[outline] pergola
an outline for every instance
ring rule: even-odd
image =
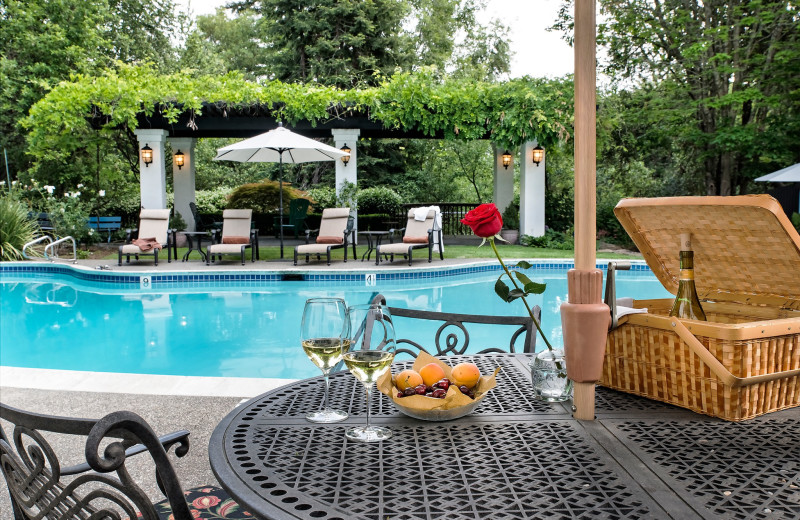
[[[147,164],[140,158],[141,205],[145,208],[166,208],[165,146],[168,141],[174,152],[181,151],[184,156],[183,166],[173,163],[174,207],[187,223],[189,229],[194,230],[195,223],[188,204],[195,201],[195,147],[197,139],[215,137],[248,138],[278,127],[278,120],[270,109],[261,105],[222,108],[219,104],[209,102],[204,104],[203,115],[190,121],[187,113],[182,114],[176,122],[170,123],[158,111],[151,116],[138,115],[138,127],[134,132],[139,142],[139,150],[148,145],[152,150],[152,162]],[[524,142],[512,156],[511,164],[503,165],[504,147],[493,143],[494,159],[493,201],[502,212],[512,202],[514,195],[514,160],[520,161],[520,233],[538,237],[544,234],[545,161],[543,156],[538,164],[531,159],[537,140]],[[345,115],[312,125],[310,121],[302,120],[293,125],[287,125],[292,131],[311,138],[333,138],[336,148],[346,146],[351,149],[349,162],[335,161],[335,176],[337,189],[346,181],[357,185],[358,173],[358,142],[360,138],[444,138],[442,134],[427,135],[417,131],[385,128],[382,122],[358,114]]]

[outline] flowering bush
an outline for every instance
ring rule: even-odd
[[[511,302],[517,299],[521,299],[528,313],[549,350],[554,350],[544,334],[525,297],[531,294],[543,294],[547,285],[534,282],[526,275],[518,270],[510,271],[502,259],[495,244],[495,238],[502,240],[498,234],[502,228],[503,222],[500,212],[494,204],[482,204],[466,213],[461,222],[471,228],[474,234],[482,238],[481,246],[488,241],[504,271],[497,280],[495,284],[495,293],[506,302]],[[515,266],[520,269],[528,269],[533,266],[529,263],[521,260]],[[513,288],[509,287],[504,280],[504,276],[510,280]]]

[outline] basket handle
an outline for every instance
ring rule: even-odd
[[[697,338],[679,319],[670,317],[669,322],[678,335],[689,347],[711,370],[724,384],[734,388],[786,378],[800,375],[800,369],[796,369],[760,375],[751,376],[743,378],[735,376],[728,370],[723,365]]]

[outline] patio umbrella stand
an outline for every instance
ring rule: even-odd
[[[223,147],[217,150],[217,154],[214,160],[229,160],[239,162],[279,162],[279,216],[280,258],[284,258],[283,227],[283,192],[282,187],[284,163],[297,163],[333,160],[349,155],[341,150],[290,131],[279,124],[278,128],[234,144]]]

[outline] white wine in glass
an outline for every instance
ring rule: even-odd
[[[322,371],[325,381],[324,397],[322,409],[305,416],[309,421],[323,423],[339,422],[347,418],[348,414],[343,411],[331,409],[329,405],[329,375],[331,371],[342,359],[343,353],[348,350],[350,342],[349,337],[350,324],[347,314],[347,308],[343,299],[337,298],[315,298],[307,300],[304,309],[301,328],[301,344],[305,353],[314,364]]]
[[[394,359],[396,347],[394,329],[391,316],[387,307],[375,304],[349,306],[348,313],[350,321],[350,348],[343,356],[345,364],[353,375],[364,385],[366,393],[367,414],[366,425],[354,427],[346,430],[346,437],[352,440],[366,442],[376,442],[390,438],[392,434],[391,429],[370,425],[370,397],[376,381],[388,371]]]

